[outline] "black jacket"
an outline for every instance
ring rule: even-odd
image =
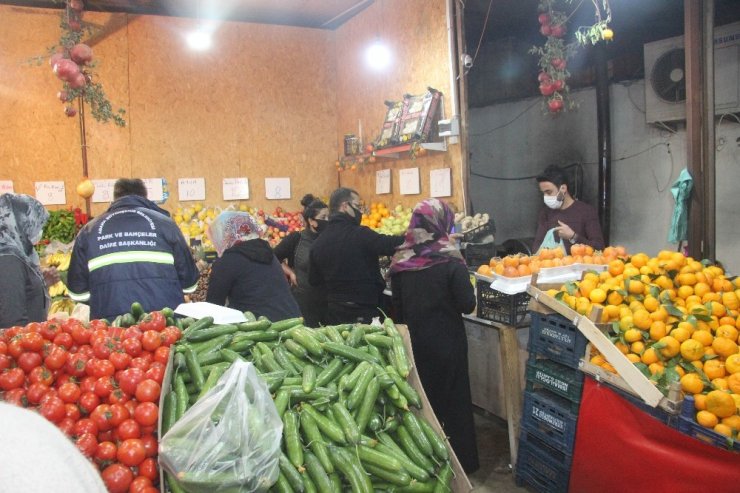
[[[139,301],[147,312],[167,307],[175,308],[184,301],[183,293],[195,292],[199,274],[189,249],[182,234],[173,220],[169,218],[167,213],[152,202],[140,196],[130,195],[120,198],[112,203],[107,211],[86,225],[79,233],[75,241],[67,281],[70,296],[74,301],[89,302],[92,318],[110,318],[129,312],[132,302]]]
[[[263,315],[273,321],[277,321],[300,316],[300,311],[292,295],[281,266],[268,243],[260,239],[253,239],[236,245],[224,251],[223,255],[213,264],[206,301],[225,306],[228,299],[228,307],[243,311],[251,311],[257,316]]]
[[[343,213],[336,213],[331,216],[325,229],[314,242],[311,250],[309,280],[312,285],[325,285],[328,302],[352,302],[364,305],[378,306],[385,284],[381,276],[379,266],[379,256],[392,255],[396,247],[403,243],[403,236],[390,236],[377,233],[367,227],[358,225],[353,218]]]

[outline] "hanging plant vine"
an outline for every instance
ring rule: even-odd
[[[595,8],[595,25],[578,27],[574,32],[575,41],[567,44],[564,38],[568,31],[568,22],[584,1],[583,0],[567,15],[563,7],[558,7],[559,0],[540,0],[538,7],[538,19],[541,34],[546,37],[545,45],[532,47],[528,52],[539,57],[538,63],[540,70],[538,75],[539,89],[544,98],[546,109],[552,114],[557,114],[563,111],[574,109],[577,105],[569,96],[569,87],[567,82],[571,75],[567,68],[569,59],[573,57],[578,48],[588,43],[595,44],[601,40],[608,41],[613,40],[613,31],[607,26],[611,20],[611,11],[608,0],[591,0]],[[565,4],[572,4],[572,0],[561,0]]]

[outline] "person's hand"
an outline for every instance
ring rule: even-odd
[[[42,274],[47,288],[55,284],[60,280],[60,276],[58,270],[54,266],[47,268],[43,269]]]
[[[291,287],[297,287],[297,278],[294,271],[285,263],[281,263],[281,266],[287,281]]]
[[[561,221],[558,221],[559,226],[555,228],[556,233],[557,232],[561,239],[568,241],[568,240],[572,239],[575,233],[573,229],[569,226]]]

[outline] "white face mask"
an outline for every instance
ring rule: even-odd
[[[563,204],[563,199],[558,197],[560,196],[559,195],[555,196],[543,196],[543,199],[546,206],[552,209],[560,209]]]

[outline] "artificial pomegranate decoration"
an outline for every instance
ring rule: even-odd
[[[93,53],[91,48],[87,45],[83,43],[77,43],[70,51],[70,55],[71,59],[79,65],[85,65],[89,63],[93,57]]]
[[[70,106],[66,106],[64,109],[64,112],[67,117],[73,117],[77,115],[77,111],[74,107]]]
[[[90,198],[93,194],[95,189],[94,185],[90,179],[85,176],[83,180],[77,185],[76,190],[77,193],[81,198],[86,199]]]

